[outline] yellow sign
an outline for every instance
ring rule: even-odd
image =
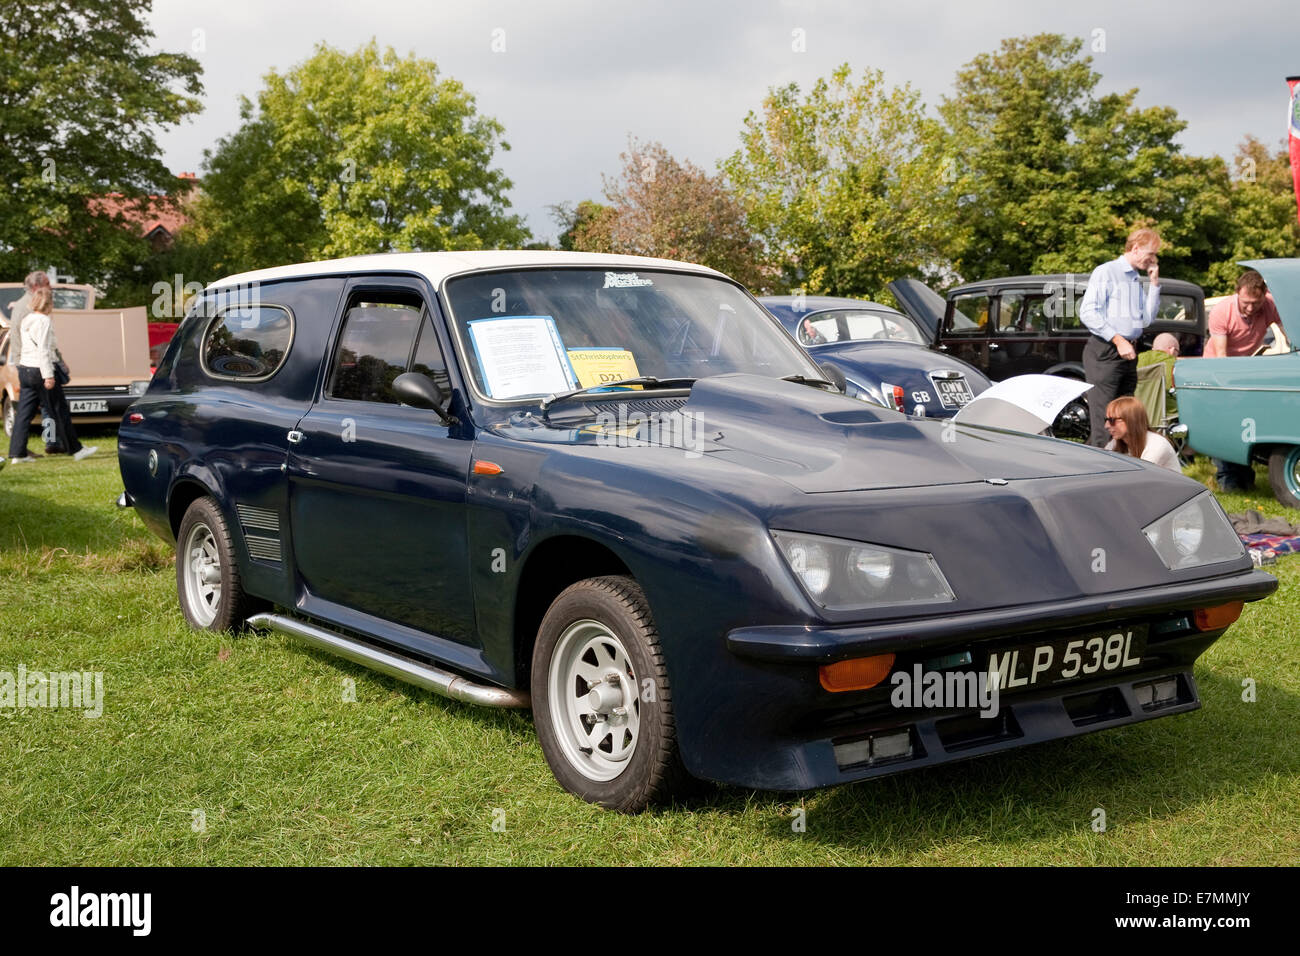
[[[581,387],[596,387],[604,385],[614,385],[624,379],[640,376],[634,357],[631,352],[625,349],[579,348],[568,350],[568,356]],[[630,386],[635,389],[641,386]]]

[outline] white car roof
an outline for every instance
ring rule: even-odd
[[[468,272],[518,267],[561,266],[591,266],[622,269],[665,269],[719,275],[723,274],[704,266],[672,260],[637,256],[543,250],[499,250],[485,251],[390,253],[358,256],[276,267],[233,275],[210,283],[210,289],[282,279],[324,275],[375,272],[397,272],[422,274],[436,288],[449,276]]]

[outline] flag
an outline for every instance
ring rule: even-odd
[[[1289,118],[1289,145],[1290,163],[1293,175],[1293,183],[1297,199],[1297,216],[1300,221],[1300,76],[1287,77],[1291,96]]]

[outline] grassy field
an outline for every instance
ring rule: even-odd
[[[1300,862],[1300,557],[1284,557],[1275,568],[1282,586],[1270,600],[1248,606],[1240,622],[1201,659],[1195,672],[1206,704],[1197,712],[984,759],[800,796],[717,788],[684,805],[627,818],[583,804],[558,789],[544,762],[528,715],[460,705],[334,660],[280,637],[219,635],[189,630],[177,609],[171,552],[113,503],[120,489],[112,434],[90,436],[101,452],[85,462],[50,459],[0,472],[0,669],[104,671],[105,705],[99,720],[58,709],[0,710],[0,865],[33,864],[719,864],[1118,865],[1271,864]],[[1257,495],[1223,495],[1228,511],[1252,507],[1300,522],[1300,512],[1282,510],[1261,479]],[[1245,678],[1256,681],[1257,702],[1241,700]],[[1097,807],[1105,811],[1105,832],[1092,829]],[[798,810],[806,815],[803,833],[791,827]],[[344,699],[347,680],[355,681],[355,703]],[[1208,481],[1204,461],[1192,473]]]

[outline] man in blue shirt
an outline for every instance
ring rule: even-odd
[[[1094,387],[1086,394],[1090,416],[1090,444],[1102,448],[1109,439],[1105,426],[1106,407],[1116,398],[1134,394],[1137,380],[1136,344],[1159,310],[1159,285],[1158,254],[1161,243],[1159,235],[1150,228],[1137,228],[1128,236],[1124,252],[1119,258],[1099,266],[1092,272],[1079,311],[1081,321],[1092,333],[1082,355],[1086,380]],[[1138,270],[1147,271],[1150,289],[1144,289]]]

